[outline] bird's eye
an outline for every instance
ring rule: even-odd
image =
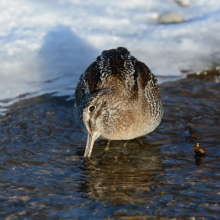
[[[89,109],[90,112],[93,112],[95,110],[95,106],[90,106]]]

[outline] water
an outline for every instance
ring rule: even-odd
[[[0,168],[0,218],[11,219],[121,219],[172,218],[185,218],[194,217],[198,219],[220,219],[220,176],[219,172],[220,164],[220,87],[216,80],[219,76],[219,71],[209,71],[208,74],[192,75],[188,78],[173,82],[162,84],[161,90],[164,107],[164,116],[161,125],[152,133],[137,140],[123,141],[112,141],[106,151],[107,140],[100,139],[95,144],[91,160],[82,160],[86,142],[86,134],[82,133],[73,118],[73,100],[67,101],[68,96],[55,97],[49,94],[23,100],[10,106],[5,116],[0,116],[0,149],[1,153]],[[190,149],[199,142],[208,155],[197,155]]]

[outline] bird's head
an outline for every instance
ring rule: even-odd
[[[94,143],[97,138],[105,133],[105,127],[108,120],[109,115],[107,99],[107,95],[109,95],[109,90],[107,89],[102,89],[95,92],[89,97],[83,107],[81,113],[82,120],[85,127],[88,133],[87,142],[85,151],[84,156],[89,158],[91,155]]]

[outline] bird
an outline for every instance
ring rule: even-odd
[[[157,82],[157,78],[145,64],[134,57],[130,53],[125,47],[119,47],[116,49],[104,50],[88,68],[81,75],[75,90],[75,95],[74,112],[75,118],[78,124],[85,133],[88,133],[86,146],[84,156],[86,158],[90,158],[92,153],[94,143],[97,138],[100,137],[110,140],[130,140],[147,134],[153,131],[160,124],[163,114],[163,108],[160,95],[160,91]]]

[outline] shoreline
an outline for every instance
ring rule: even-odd
[[[159,84],[158,84],[160,88],[162,88],[167,85],[178,84],[179,81],[183,81],[191,79],[208,81],[212,81],[216,83],[220,83],[220,67],[216,67],[215,69],[206,70],[196,73],[188,74],[182,78],[180,78],[168,81],[163,82]],[[35,93],[30,93],[19,95],[18,97],[14,98],[7,99],[5,100],[1,100],[0,110],[1,109],[3,110],[0,112],[0,116],[4,116],[4,114],[6,114],[8,110],[6,109],[10,109],[10,106],[16,106],[16,104],[22,102],[26,100],[34,99],[38,97],[50,95],[58,98],[61,97],[66,97],[66,99],[70,99],[72,95],[56,96],[57,91],[51,92],[50,92],[43,94],[36,95]],[[12,101],[12,104],[2,104],[5,103],[11,103]],[[74,94],[74,90],[73,88],[73,92]]]

